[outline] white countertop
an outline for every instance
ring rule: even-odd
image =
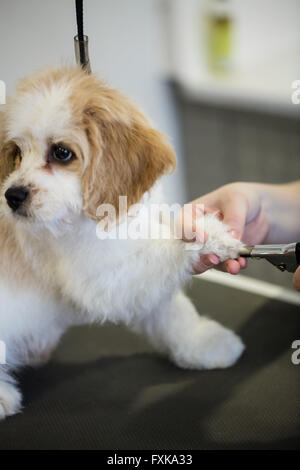
[[[222,105],[260,111],[292,117],[300,118],[300,104],[292,104],[292,95],[293,91],[292,86],[293,81],[300,80],[300,50],[297,59],[294,54],[292,57],[279,59],[272,64],[264,64],[252,71],[236,72],[221,76],[215,75],[205,72],[186,70],[175,73],[172,78],[176,81],[187,98],[197,101],[217,105]]]

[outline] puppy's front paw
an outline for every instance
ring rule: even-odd
[[[231,235],[229,227],[222,222],[217,218],[215,214],[207,214],[204,218],[204,229],[207,235],[207,241],[203,248],[202,254],[215,253],[219,257],[220,261],[224,261],[230,258],[237,258],[240,250],[243,245],[241,241],[236,239]]]
[[[173,356],[173,359],[180,367],[192,369],[205,369],[226,368],[231,366],[236,362],[243,352],[245,348],[241,340],[235,333],[212,320],[202,319],[199,329],[191,336],[189,344],[182,345]]]
[[[12,384],[5,382],[0,382],[0,420],[4,419],[6,416],[10,416],[15,414],[21,411],[21,404],[22,398],[21,394],[16,387]]]
[[[212,253],[218,256],[219,260],[222,262],[230,258],[238,258],[240,249],[242,248],[243,244],[240,240],[234,238],[230,232],[230,228],[218,219],[215,214],[207,214],[198,220],[203,232],[206,232],[207,239],[204,244],[198,242],[186,243],[185,248],[186,250],[191,251],[198,252],[198,255],[203,255]],[[193,259],[196,259],[195,254]]]

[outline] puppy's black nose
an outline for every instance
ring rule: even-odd
[[[7,203],[12,210],[15,211],[19,208],[26,199],[29,194],[29,190],[27,188],[23,187],[10,187],[5,193],[5,198],[7,199]]]

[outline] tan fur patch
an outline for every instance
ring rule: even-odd
[[[24,257],[21,247],[15,236],[15,225],[13,221],[8,221],[0,217],[0,257],[1,261],[0,266],[0,277],[8,282],[9,285],[13,285],[16,290],[19,286],[23,289],[27,284],[28,286],[35,285],[38,281],[32,269],[28,264]]]
[[[128,207],[138,202],[146,191],[150,189],[158,178],[176,164],[174,154],[159,132],[137,122],[129,127],[121,123],[111,123],[99,122],[97,126],[90,123],[89,128],[89,137],[92,151],[91,158],[83,177],[84,208],[90,217],[95,218],[97,207],[101,204],[110,203],[118,210],[118,196],[127,196]]]
[[[85,212],[95,220],[97,208],[100,204],[110,203],[118,210],[118,196],[127,196],[129,206],[139,201],[145,192],[149,190],[160,176],[175,168],[176,162],[175,154],[163,134],[151,127],[147,119],[127,98],[117,91],[107,87],[92,75],[88,75],[80,71],[79,75],[75,72],[76,79],[73,84],[70,100],[75,125],[84,129],[89,143],[89,155],[84,155],[84,169],[82,177],[82,183]]]

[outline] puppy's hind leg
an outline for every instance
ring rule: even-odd
[[[199,315],[190,300],[182,293],[182,292],[178,292],[164,308],[145,318],[142,324],[142,329],[146,333],[150,340],[160,351],[165,353],[180,367],[192,369],[202,369],[225,368],[234,364],[243,352],[244,346],[239,337],[233,332],[219,324],[215,321]]]
[[[21,405],[22,399],[22,395],[18,389],[15,381],[9,373],[5,370],[4,366],[0,366],[0,420],[4,419],[5,417],[13,415],[21,411],[22,406]]]

